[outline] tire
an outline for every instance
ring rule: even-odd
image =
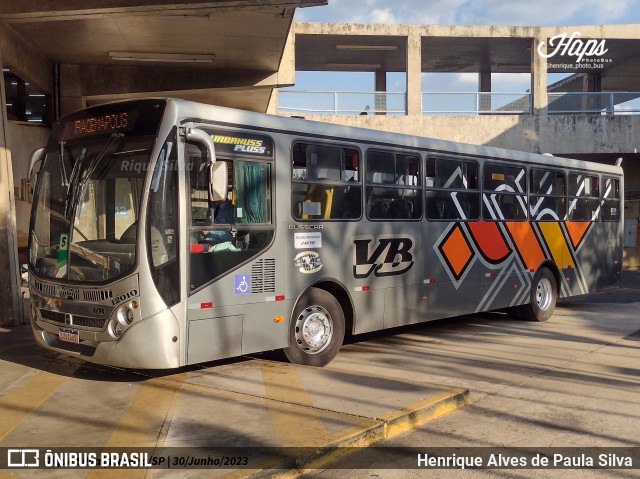
[[[289,342],[290,346],[283,350],[290,363],[313,366],[323,366],[329,363],[337,354],[343,342],[345,331],[345,323],[344,314],[340,305],[335,297],[322,289],[311,288],[302,295],[295,308],[290,323]]]
[[[530,303],[518,307],[517,311],[520,318],[525,320],[543,322],[548,320],[553,314],[557,299],[557,285],[555,277],[549,269],[545,268],[541,268],[534,276],[532,283],[530,294]]]

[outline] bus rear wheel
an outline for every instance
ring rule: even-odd
[[[300,297],[290,322],[290,346],[284,349],[284,353],[290,362],[297,364],[316,366],[323,366],[329,363],[337,354],[343,342],[345,331],[345,323],[344,314],[340,305],[336,298],[325,290],[315,288],[311,288]]]
[[[552,316],[557,300],[557,285],[555,277],[549,269],[545,268],[541,268],[534,276],[532,283],[530,294],[530,303],[518,307],[517,311],[519,317],[526,320],[543,322],[548,320]]]

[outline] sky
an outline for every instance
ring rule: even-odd
[[[329,5],[302,9],[297,9],[295,19],[299,21],[328,22],[385,23],[496,25],[581,25],[623,23],[640,23],[640,0],[540,0],[530,1],[482,0],[329,0]]]
[[[528,25],[535,26],[558,25],[562,26],[624,23],[629,24],[640,24],[640,0],[537,0],[533,1],[483,0],[329,0],[329,5],[297,9],[295,19],[302,22],[436,24],[487,25]],[[374,87],[373,73],[333,73],[297,72],[295,90],[373,91]],[[422,91],[445,92],[478,92],[478,79],[476,74],[446,74],[422,73]],[[520,93],[531,87],[529,74],[495,74],[492,78],[492,91]],[[405,90],[404,74],[387,74],[387,90],[401,92]],[[568,75],[558,74],[549,74],[549,84]]]

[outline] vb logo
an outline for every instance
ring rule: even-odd
[[[382,235],[377,238],[377,244],[373,244],[374,238],[370,236],[360,237],[354,239],[354,261],[353,270],[355,278],[365,278],[370,276],[372,272],[379,277],[403,274],[409,270],[414,264],[413,252],[414,244],[414,239],[410,236]]]

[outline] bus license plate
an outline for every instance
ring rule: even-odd
[[[67,328],[59,328],[59,338],[60,340],[72,343],[79,344],[79,334],[78,330],[71,329]]]

